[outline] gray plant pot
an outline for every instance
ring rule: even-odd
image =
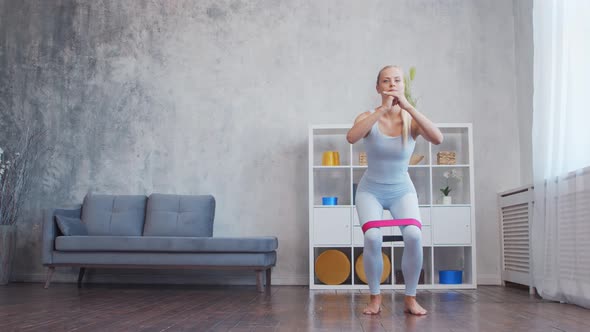
[[[5,285],[9,283],[11,272],[12,264],[16,246],[16,225],[0,225],[0,285]]]

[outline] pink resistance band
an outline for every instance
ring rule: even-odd
[[[368,229],[375,228],[385,227],[398,226],[405,226],[412,225],[416,226],[421,229],[421,224],[418,220],[410,218],[405,219],[401,219],[379,220],[375,220],[366,222],[361,226],[364,234]]]

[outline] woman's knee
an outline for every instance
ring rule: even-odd
[[[374,228],[367,230],[364,235],[364,237],[365,247],[378,248],[381,246],[382,242],[382,233],[379,229],[375,228]]]
[[[415,226],[411,225],[405,228],[403,232],[403,238],[406,245],[419,244],[421,244],[422,237],[421,233],[421,229]]]

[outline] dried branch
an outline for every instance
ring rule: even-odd
[[[43,157],[49,154],[52,150],[46,146],[45,140],[46,134],[45,130],[38,130],[28,128],[16,143],[13,149],[0,150],[0,225],[14,225],[18,221],[25,203],[31,191],[36,179],[34,177],[36,168]]]

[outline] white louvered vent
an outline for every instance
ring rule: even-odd
[[[502,270],[502,281],[508,281],[525,285],[531,285],[530,262],[530,256],[531,252],[529,235],[530,233],[530,221],[532,218],[532,188],[526,187],[498,194],[499,211],[501,228]]]
[[[529,225],[528,204],[524,203],[511,206],[503,207],[501,211],[502,215],[504,262],[504,269],[507,270],[529,273],[529,238],[528,229]]]

